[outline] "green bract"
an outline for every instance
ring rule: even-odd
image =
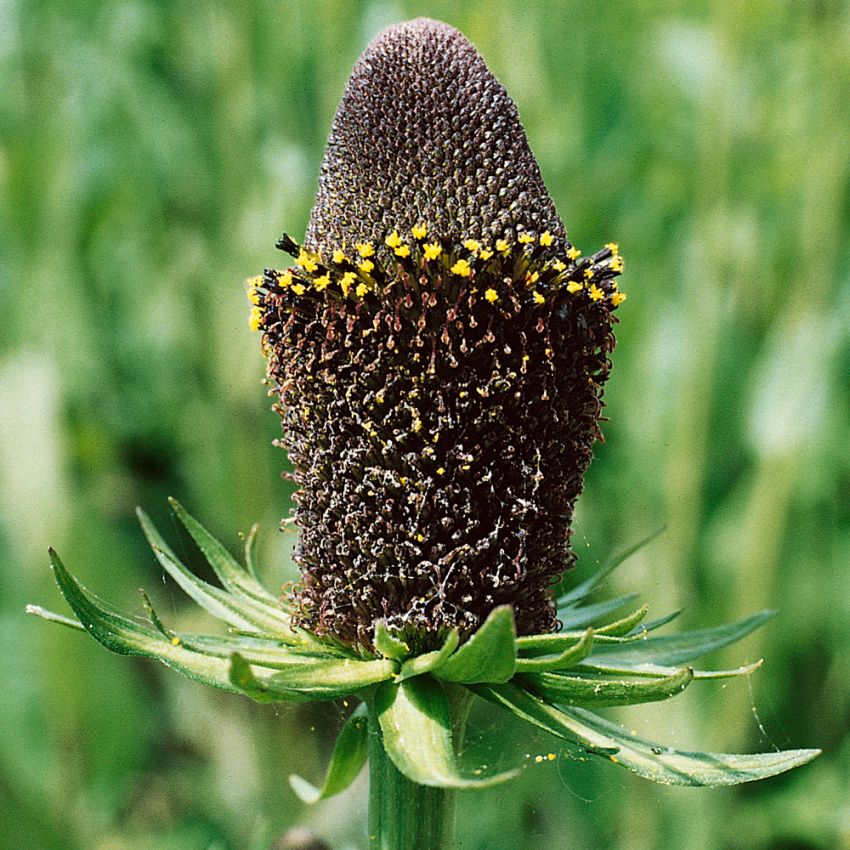
[[[222,586],[202,581],[183,565],[144,513],[138,515],[158,561],[192,599],[231,629],[226,636],[188,634],[165,627],[144,595],[147,622],[111,610],[78,583],[52,549],[50,555],[55,578],[76,620],[31,605],[29,611],[46,619],[87,631],[112,652],[155,658],[192,679],[263,702],[327,700],[355,697],[362,701],[341,730],[321,789],[296,776],[290,777],[293,790],[307,803],[344,791],[368,759],[368,712],[378,725],[387,754],[401,774],[419,785],[459,789],[486,786],[513,778],[517,770],[492,774],[458,765],[452,739],[453,713],[464,713],[472,696],[485,699],[536,727],[656,782],[683,785],[729,785],[771,776],[811,760],[820,750],[804,749],[753,755],[681,752],[632,735],[590,710],[666,699],[682,692],[696,679],[749,675],[760,663],[729,670],[699,670],[690,665],[700,657],[745,637],[773,615],[767,610],[733,624],[667,636],[653,634],[672,617],[641,625],[647,606],[610,621],[609,617],[635,600],[630,596],[595,604],[585,603],[599,581],[625,558],[621,557],[557,600],[564,627],[561,632],[517,637],[511,607],[497,607],[474,634],[461,644],[456,630],[448,633],[441,648],[417,655],[382,622],[376,623],[373,654],[359,654],[337,642],[292,626],[286,606],[260,583],[253,559],[254,528],[248,538],[244,567],[173,499],[171,506],[209,562]]]

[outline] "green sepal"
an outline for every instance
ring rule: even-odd
[[[632,593],[610,600],[606,600],[590,605],[577,607],[569,606],[559,609],[557,615],[563,630],[578,629],[591,625],[612,613],[636,600],[640,594]]]
[[[431,671],[443,663],[455,651],[459,643],[459,633],[456,629],[449,632],[441,648],[409,659],[403,663],[400,671],[395,680],[399,682]]]
[[[230,691],[236,690],[231,683],[228,674],[229,662],[225,659],[203,655],[186,648],[179,641],[175,644],[168,640],[158,631],[110,610],[92,596],[68,573],[57,553],[51,549],[50,558],[55,578],[60,590],[84,629],[108,649],[119,654],[142,656],[156,659],[196,681]]]
[[[25,612],[39,617],[47,621],[56,623],[76,630],[85,631],[85,629],[78,620],[56,613],[37,605],[29,604],[25,607]]]
[[[618,679],[601,676],[571,676],[555,673],[544,673],[527,676],[525,680],[535,692],[548,702],[561,705],[600,707],[630,705],[662,700],[678,695],[694,680],[693,669],[683,668],[670,675],[655,679]]]
[[[683,609],[679,609],[646,623],[640,622],[626,637],[642,637],[651,632],[665,625],[674,620],[681,615]]]
[[[322,787],[318,788],[296,774],[289,775],[289,783],[294,793],[306,804],[310,805],[333,796],[347,789],[360,772],[367,759],[368,753],[368,721],[365,703],[361,703],[349,717],[339,732]]]
[[[319,699],[333,699],[379,683],[394,677],[398,668],[397,663],[387,659],[366,660],[348,659],[324,659],[309,663],[296,665],[271,674],[263,683],[270,689],[296,690]]]
[[[492,610],[484,622],[456,652],[435,666],[431,671],[433,675],[445,681],[459,683],[506,682],[514,675],[516,667],[516,634],[512,609],[508,606],[501,606]]]
[[[749,755],[707,753],[678,751],[626,733],[622,728],[580,708],[559,709],[512,684],[490,686],[475,686],[474,691],[530,723],[554,735],[579,744],[596,754],[603,752],[613,763],[622,765],[642,777],[662,784],[696,786],[730,785],[766,778],[804,764],[818,755],[820,750],[808,749]]]
[[[549,655],[558,654],[571,647],[585,636],[587,629],[584,630],[521,636],[517,638],[516,645],[520,657],[536,657],[542,655]],[[594,638],[595,644],[620,646],[641,639],[640,634],[622,637],[606,635],[599,635],[594,628]]]
[[[410,650],[407,644],[402,640],[391,633],[383,620],[379,620],[375,622],[373,642],[376,650],[380,656],[400,661],[404,660],[409,654]]]
[[[441,683],[427,675],[408,679],[400,683],[383,683],[375,690],[374,705],[382,733],[384,748],[397,769],[409,779],[421,785],[461,789],[485,787],[507,781],[516,775],[516,770],[488,776],[478,775],[470,777],[461,774],[452,748],[452,729],[449,702]]]
[[[260,582],[259,572],[257,567],[256,552],[256,541],[260,525],[254,522],[245,539],[244,550],[245,563],[247,572],[253,577],[255,581]]]
[[[291,634],[289,616],[279,608],[244,597],[235,595],[208,583],[193,574],[175,555],[146,514],[139,508],[137,513],[144,532],[160,564],[187,594],[212,615],[237,628],[251,632],[278,635]]]
[[[596,645],[593,653],[582,663],[587,667],[605,671],[638,669],[647,665],[673,666],[677,667],[742,639],[775,615],[774,611],[762,611],[740,621],[711,628],[690,631],[668,636],[661,636],[631,640],[628,644],[614,645]]]
[[[571,643],[557,655],[528,658],[518,657],[516,664],[516,673],[533,673],[568,669],[579,663],[591,653],[594,644],[595,634],[593,629],[589,628],[578,640]]]
[[[221,543],[217,540],[196,520],[190,515],[176,499],[169,498],[169,503],[173,511],[189,533],[205,557],[224,587],[236,596],[268,606],[283,620],[287,615],[281,609],[278,600],[245,569],[239,564]],[[287,617],[285,624],[289,625]]]
[[[630,614],[621,619],[595,629],[596,635],[605,635],[623,637],[629,634],[645,617],[648,611],[648,605],[643,605]]]
[[[600,582],[632,555],[640,549],[646,546],[656,538],[665,530],[666,526],[663,526],[622,552],[611,561],[576,587],[569,591],[558,596],[556,602],[559,610],[576,606],[593,592]]]

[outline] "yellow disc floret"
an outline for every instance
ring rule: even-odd
[[[423,251],[426,262],[432,260],[440,256],[442,252],[442,246],[435,242],[423,245]]]
[[[456,275],[463,277],[469,277],[471,270],[469,262],[464,259],[458,259],[451,269],[451,272]]]
[[[484,294],[485,299],[489,302],[494,302],[498,300],[499,296],[496,290],[492,288],[488,288]]]
[[[413,237],[417,240],[421,240],[425,238],[427,234],[427,227],[423,224],[416,224],[412,229],[412,233]]]
[[[366,258],[373,256],[375,252],[374,248],[372,244],[368,242],[362,242],[356,244],[356,248],[361,257]]]

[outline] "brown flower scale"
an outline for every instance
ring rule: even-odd
[[[298,259],[294,269],[271,271],[252,281],[274,389],[298,489],[296,518],[301,532],[296,556],[304,576],[296,597],[299,625],[369,650],[376,620],[382,620],[420,652],[434,648],[452,627],[471,634],[497,605],[512,604],[519,634],[550,631],[557,625],[549,588],[575,559],[569,547],[570,519],[597,433],[602,393],[614,344],[612,311],[622,298],[614,279],[623,265],[610,246],[583,261],[560,258],[550,250],[548,233],[498,250],[472,239],[457,245],[435,238],[421,225],[416,236],[392,231],[383,242],[394,258],[384,265],[368,244],[355,255],[326,258],[302,249],[286,236],[280,244]],[[369,273],[361,271],[365,253],[369,255]]]
[[[468,636],[498,604],[512,604],[519,633],[545,632],[557,627],[550,587],[574,559],[569,546],[571,516],[598,431],[602,392],[614,343],[612,310],[624,299],[613,280],[623,267],[615,244],[584,260],[570,243],[529,147],[516,107],[472,45],[455,29],[426,18],[391,27],[374,40],[357,62],[334,120],[303,249],[287,236],[278,244],[297,259],[294,269],[268,272],[252,286],[252,326],[262,329],[269,367],[297,489],[298,561],[304,578],[295,595],[296,621],[308,629],[369,651],[378,619],[407,640],[414,652],[431,649],[454,627]]]

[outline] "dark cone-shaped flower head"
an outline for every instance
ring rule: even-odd
[[[296,555],[304,577],[296,593],[297,624],[369,651],[379,620],[418,651],[434,648],[452,628],[470,635],[497,605],[512,605],[519,634],[550,631],[557,626],[550,589],[574,558],[569,545],[573,509],[598,431],[602,391],[611,364],[613,311],[625,297],[615,283],[623,264],[613,243],[586,259],[571,245],[543,183],[513,103],[466,38],[448,26],[422,19],[385,30],[359,59],[335,119],[304,247],[285,236],[278,244],[296,259],[290,270],[269,270],[251,282],[252,322],[262,333],[297,490],[296,520],[301,533]]]
[[[425,221],[439,236],[459,243],[473,235],[480,239],[515,238],[520,232],[551,233],[560,248],[566,239],[563,225],[546,190],[514,104],[470,42],[457,30],[428,18],[390,27],[367,48],[356,64],[335,119],[324,158],[318,192],[307,233],[307,246],[322,250],[369,241],[381,244],[387,233],[407,231]]]

